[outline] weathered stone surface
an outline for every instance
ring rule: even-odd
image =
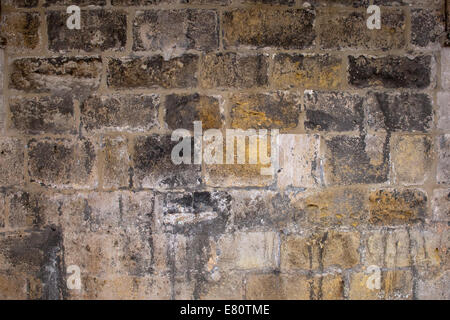
[[[268,78],[267,74],[269,62],[267,56],[262,54],[247,54],[225,53],[220,53],[216,54],[209,54],[204,56],[201,63],[200,84],[203,88],[243,88],[262,87],[268,85]]]
[[[367,15],[366,11],[358,11],[348,12],[341,10],[336,11],[324,11],[323,14],[319,13],[319,18],[317,23],[321,25],[319,36],[321,49],[361,49],[384,50],[399,49],[404,47],[406,42],[406,25],[404,13],[400,10],[388,11],[383,11],[381,18],[381,29],[374,32],[368,29],[366,25]]]
[[[336,92],[305,91],[304,98],[306,117],[304,124],[306,129],[322,131],[351,131],[360,129],[363,125],[364,117],[363,102],[363,98],[358,95]]]
[[[165,61],[162,56],[140,57],[115,59],[115,58],[108,60],[107,81],[109,87],[117,89],[148,88],[160,87],[165,88],[181,88],[194,87],[197,83],[196,72],[197,68],[198,56],[190,54],[188,54]]]
[[[365,247],[365,265],[367,266],[374,265],[386,268],[398,268],[410,266],[412,262],[411,251],[410,253],[411,242],[410,235],[408,231],[404,229],[393,229],[395,230],[377,231],[373,231],[368,235],[364,245]]]
[[[430,174],[432,156],[431,153],[432,141],[431,137],[415,135],[413,136],[398,136],[393,138],[392,143],[391,159],[393,166],[394,177],[396,181],[405,184],[423,184],[428,178]]]
[[[441,8],[442,6],[442,0],[394,0],[396,1],[388,0],[374,0],[374,4],[378,5],[389,6],[395,6],[404,5],[418,7],[426,7],[424,8],[436,7]]]
[[[111,0],[112,5],[125,6],[137,6],[148,5],[169,4],[173,4],[178,3],[179,0]]]
[[[8,222],[9,228],[14,229],[22,228],[26,229],[37,228],[41,228],[46,225],[49,225],[56,222],[57,210],[57,204],[51,201],[45,196],[35,192],[19,191],[8,196],[9,208],[9,213]]]
[[[40,230],[33,231],[29,233],[11,234],[3,237],[0,241],[0,261],[2,261],[0,268],[3,274],[0,278],[0,288],[5,288],[0,295],[4,296],[9,299],[50,299],[52,300],[61,299],[65,296],[66,288],[64,279],[65,275],[63,268],[63,248],[61,230],[55,226],[51,226]],[[7,275],[18,282],[12,285],[8,281],[4,279],[3,275]]]
[[[300,87],[310,89],[326,89],[330,90],[339,88],[342,84],[341,76],[342,72],[342,62],[340,58],[326,54],[324,55],[311,55],[293,54],[282,53],[275,55],[273,70],[271,74],[271,82],[275,87],[284,89]]]
[[[230,209],[230,204],[231,198],[227,192],[222,192],[199,191],[195,192],[176,192],[166,193],[157,199],[161,208],[159,208],[158,223],[166,231],[172,233],[178,233],[188,235],[200,235],[204,236],[215,235],[220,235],[227,228],[231,214]]]
[[[237,129],[288,129],[295,128],[298,124],[298,120],[301,109],[301,98],[299,95],[281,91],[258,94],[235,94],[230,98],[231,108],[230,114],[231,120],[231,127]]]
[[[440,11],[436,11],[427,9],[413,9],[411,12],[411,40],[412,44],[421,47],[426,47],[432,45],[438,45],[442,35],[445,30],[445,20],[443,15]]]
[[[423,89],[429,87],[431,83],[431,56],[419,56],[412,58],[397,56],[371,57],[363,56],[348,56],[349,68],[348,67],[349,78],[349,82],[353,87],[363,88],[371,86],[375,87],[394,88],[404,88]]]
[[[438,153],[437,179],[437,183],[448,184],[450,180],[450,159],[449,161],[450,155],[450,133],[437,137]]]
[[[369,2],[368,0],[307,0],[309,1],[303,0],[302,3],[304,5],[307,3],[315,7],[326,6],[346,6],[361,7],[366,6],[370,3]]]
[[[45,6],[51,6],[55,5],[62,6],[68,5],[67,6],[71,5],[84,6],[92,5],[93,6],[99,6],[106,5],[106,0],[45,0],[44,3]]]
[[[441,82],[442,88],[448,90],[446,91],[450,91],[450,48],[443,48],[441,51]]]
[[[292,194],[279,192],[255,189],[249,190],[234,190],[230,192],[232,199],[232,204],[231,209],[233,213],[233,220],[235,229],[244,231],[249,230],[271,230],[276,231],[281,230],[285,231],[294,230],[296,226],[300,225],[303,217],[302,212],[298,210],[295,206],[290,203]]]
[[[226,48],[233,47],[248,47],[253,48],[274,47],[278,47],[286,49],[305,49],[310,48],[314,45],[315,35],[314,26],[315,12],[303,9],[290,9],[286,10],[259,8],[252,8],[250,9],[237,9],[225,12],[223,22],[224,44]]]
[[[305,300],[310,298],[310,279],[303,275],[266,274],[256,274],[254,275],[250,275],[247,280],[246,293],[246,299],[253,300]]]
[[[217,13],[213,10],[154,10],[137,12],[133,24],[133,51],[154,50],[162,50],[164,54],[184,52],[186,50],[192,49],[210,51],[217,49],[219,45],[219,26]],[[160,30],[164,30],[163,34]]]
[[[0,29],[2,36],[6,39],[8,50],[22,53],[25,51],[30,51],[38,48],[42,41],[39,33],[40,21],[39,13],[27,12],[16,12],[2,15],[2,23]]]
[[[381,288],[379,289],[370,289],[367,285],[368,281],[370,281],[371,273],[367,274],[363,272],[353,273],[350,278],[349,298],[357,300],[368,300],[391,299],[400,300],[413,298],[413,276],[411,270],[397,270],[393,271],[385,271],[381,272],[381,282],[380,280]]]
[[[24,98],[14,97],[9,100],[9,108],[11,115],[10,129],[26,134],[53,133],[57,134],[66,133],[74,133],[76,129],[75,124],[73,100],[68,96],[58,96],[53,95],[48,97]]]
[[[437,97],[437,104],[439,108],[438,117],[438,121],[437,128],[443,130],[450,131],[450,92],[438,92]]]
[[[244,278],[243,274],[236,272],[229,273],[224,273],[216,272],[219,274],[213,273],[212,280],[207,283],[204,290],[204,293],[201,294],[199,298],[203,300],[219,300],[223,299],[230,300],[242,300],[245,294],[244,283]]]
[[[336,136],[325,140],[326,148],[326,158],[324,167],[325,171],[325,180],[326,184],[340,184],[347,185],[357,183],[381,183],[387,181],[389,168],[389,140],[387,136],[379,135],[368,135],[363,137],[341,136]]]
[[[172,149],[179,142],[172,142],[170,136],[151,135],[136,138],[134,142],[134,152],[132,159],[134,163],[133,182],[133,186],[139,188],[161,188],[192,187],[200,185],[201,181],[200,174],[200,165],[186,164],[175,165],[172,161],[171,156]]]
[[[90,132],[121,131],[136,132],[144,132],[159,127],[158,112],[159,114],[160,96],[155,94],[143,95],[121,95],[117,94],[109,95],[97,95],[99,94],[88,97],[81,106],[81,121],[84,129]]]
[[[394,225],[413,224],[424,220],[426,214],[427,200],[427,195],[422,191],[415,189],[407,189],[403,190],[393,189],[383,189],[385,190],[372,191],[369,198],[370,222],[375,225]]]
[[[0,194],[0,229],[1,229],[5,227],[5,216],[6,215],[5,208],[5,199],[4,194]]]
[[[95,52],[109,50],[115,50],[113,51],[123,50],[126,44],[126,13],[118,11],[96,10],[83,10],[80,14],[81,18],[80,29],[70,29],[66,27],[66,21],[70,15],[64,11],[50,11],[47,15],[47,24],[49,47],[50,50],[56,52],[67,52],[73,50],[80,50],[84,52]]]
[[[14,60],[10,68],[10,87],[14,89],[29,92],[49,92],[70,91],[74,93],[86,94],[85,91],[98,88],[100,82],[101,68],[101,59],[96,57],[58,57],[56,58],[26,58]]]
[[[103,187],[107,189],[112,188],[122,188],[127,187],[131,184],[130,177],[130,156],[128,150],[128,141],[126,137],[117,136],[119,137],[105,137],[102,142],[102,146],[104,154],[103,183]]]
[[[322,276],[317,276],[311,277],[303,275],[285,274],[255,274],[248,277],[247,283],[246,298],[252,300],[305,300],[309,299],[320,300],[326,300],[343,299],[343,281],[340,275],[331,274]]]
[[[441,274],[437,277],[429,279],[420,279],[417,284],[417,298],[421,300],[449,300],[450,298],[449,284],[450,278],[450,272],[446,271]]]
[[[325,227],[339,226],[352,227],[357,227],[367,223],[368,211],[367,201],[368,195],[367,189],[363,188],[347,187],[343,188],[330,188],[323,191],[309,191],[297,194],[291,198],[294,207],[305,215],[306,219],[310,224]]]
[[[412,93],[386,93],[377,92],[370,93],[367,100],[368,110],[368,123],[370,128],[376,130],[383,129],[389,131],[426,132],[430,130],[433,124],[433,114],[432,99],[429,95],[420,93],[416,94]]]
[[[280,167],[278,171],[278,186],[282,189],[289,187],[313,187],[321,184],[320,177],[320,162],[319,158],[320,144],[319,136],[315,135],[306,135],[282,134],[279,138],[279,163]]]
[[[217,262],[216,263],[220,269],[274,269],[276,266],[276,258],[279,245],[278,244],[279,240],[276,234],[272,232],[248,232],[246,233],[237,233],[230,235],[226,235],[219,240],[217,246],[220,253],[217,258]]]
[[[36,182],[42,185],[58,188],[91,188],[97,186],[97,163],[96,148],[90,139],[83,139],[74,141],[68,139],[62,138],[58,139],[29,140],[28,147],[29,164],[28,169],[31,181]]]
[[[12,138],[2,137],[0,140],[0,186],[11,186],[18,185],[22,184],[24,177],[24,168],[23,164],[24,160],[24,146],[21,140],[16,138]]]
[[[16,8],[33,8],[37,6],[39,1],[40,0],[4,0],[6,1],[2,2],[2,5],[9,6]]]
[[[232,0],[180,0],[180,2],[184,4],[203,5],[226,5],[230,4]],[[168,1],[178,1],[176,0],[165,0]]]
[[[170,130],[183,129],[193,130],[194,121],[201,121],[203,130],[212,129],[218,129],[222,128],[224,122],[222,97],[218,96],[209,96],[197,94],[186,95],[176,94],[172,94],[165,97],[165,120]]]
[[[240,0],[241,3],[247,4],[259,4],[278,5],[286,5],[291,6],[295,4],[295,0]]]
[[[432,206],[433,210],[433,221],[450,221],[450,189],[435,189],[433,192]]]

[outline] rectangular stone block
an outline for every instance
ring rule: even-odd
[[[260,48],[271,47],[289,49],[305,49],[312,48],[316,37],[314,28],[315,14],[313,10],[299,9],[291,9],[285,10],[257,7],[246,9],[237,9],[224,12],[223,23],[224,45],[227,48],[236,48],[240,47],[251,48]]]
[[[220,253],[217,259],[217,264],[219,268],[232,269],[272,269],[276,268],[276,258],[278,254],[278,243],[279,241],[276,233],[272,232],[252,232],[248,233],[237,233],[223,236],[218,242],[217,247]]]
[[[289,187],[313,187],[321,184],[320,171],[320,161],[319,157],[320,147],[320,139],[317,135],[283,134],[279,136],[279,162],[280,168],[277,175],[279,188],[283,189]]]
[[[331,49],[340,50],[344,49],[361,50],[385,50],[400,49],[404,47],[406,42],[406,22],[405,16],[402,10],[383,10],[381,17],[381,29],[373,31],[367,28],[366,21],[368,16],[365,10],[359,10],[352,11],[336,10],[335,11],[325,10],[319,11],[317,24],[320,24],[319,43],[321,49]]]
[[[165,97],[165,121],[170,130],[182,129],[193,130],[194,121],[202,121],[202,130],[213,129],[222,129],[224,122],[224,102],[221,96],[208,96],[195,93],[196,94],[171,94]]]
[[[398,56],[391,56],[372,57],[364,56],[348,56],[349,65],[348,70],[348,76],[349,84],[358,88],[374,87],[393,88],[391,89],[400,88],[424,89],[429,87],[432,82],[431,75],[431,65],[432,57],[423,55],[413,58]]]
[[[141,57],[119,58],[112,58],[108,61],[107,80],[108,86],[114,89],[152,88],[184,88],[195,87],[197,84],[197,76],[196,78],[198,60],[198,56],[190,54],[186,54],[179,57],[173,58],[169,60],[165,60],[162,56]]]
[[[216,50],[219,45],[219,24],[217,12],[213,10],[196,10],[189,9],[185,10],[158,10],[138,11],[135,16],[133,23],[133,51],[160,50],[166,54],[172,54],[181,53],[187,50],[192,49],[206,51]]]
[[[389,165],[389,149],[387,149],[389,142],[388,137],[384,135],[368,135],[361,137],[345,136],[341,135],[332,137],[325,140],[326,149],[325,154],[325,163],[324,165],[325,181],[327,185],[348,185],[358,183],[372,184],[373,183],[382,183],[388,181]]]
[[[341,87],[342,83],[341,76],[343,71],[341,58],[326,54],[322,55],[312,55],[294,54],[280,53],[275,55],[273,65],[270,81],[273,86],[283,89],[295,88],[299,87],[309,89],[324,89],[333,90]]]
[[[226,53],[209,54],[202,57],[200,77],[199,80],[201,87],[206,88],[241,88],[264,87],[268,84],[268,74],[269,60],[266,54],[241,54],[228,52]]]
[[[295,0],[238,0],[241,2],[239,3],[248,4],[258,4],[277,5],[285,5],[292,6],[295,4]],[[188,1],[190,0],[186,0],[184,1]]]
[[[105,132],[112,131],[135,132],[145,132],[160,126],[158,118],[160,103],[160,96],[156,94],[130,95],[122,95],[118,94],[106,95],[95,94],[86,99],[80,107],[81,113],[81,122],[84,129],[89,132]]]
[[[24,145],[22,141],[18,138],[14,138],[2,137],[0,140],[0,186],[14,186],[23,184],[24,174]]]
[[[230,113],[231,121],[231,127],[235,129],[278,129],[283,131],[297,127],[301,108],[301,96],[294,93],[280,91],[274,92],[255,94],[233,94],[230,99],[231,109]]]
[[[450,189],[435,189],[433,192],[432,206],[433,210],[433,221],[450,221]]]
[[[128,149],[128,139],[125,137],[119,136],[117,137],[104,137],[102,140],[102,149],[104,157],[103,176],[103,187],[107,189],[116,188],[122,188],[129,187],[131,183],[130,170],[131,167],[130,162],[130,157]]]
[[[74,4],[72,5],[83,6],[101,6],[106,5],[106,0],[44,0],[44,6],[48,7],[51,6],[68,6]],[[33,1],[31,0],[22,0],[25,1]]]
[[[368,206],[367,202],[368,196],[368,190],[363,187],[346,187],[344,188],[329,188],[322,191],[312,191],[300,192],[291,197],[292,206],[305,215],[306,220],[309,224],[321,227],[328,227],[341,226],[354,228],[367,223],[368,211]]]
[[[449,184],[450,178],[450,134],[445,134],[437,138],[438,152],[437,178],[437,182],[441,184]]]
[[[430,175],[432,156],[432,137],[415,135],[413,136],[397,136],[392,139],[391,152],[391,158],[393,171],[396,181],[403,184],[424,184]]]
[[[10,68],[10,88],[28,92],[52,92],[68,91],[74,94],[84,95],[88,91],[98,88],[100,81],[102,64],[101,58],[95,57],[58,57],[54,58],[25,58],[14,60]]]
[[[33,8],[37,6],[39,1],[40,0],[6,0],[1,3],[6,7],[21,8]]]
[[[438,114],[438,121],[437,128],[443,130],[450,131],[450,92],[438,92],[437,95],[437,104],[439,109]]]
[[[7,43],[8,50],[12,52],[19,53],[31,52],[34,50],[39,48],[42,43],[42,37],[40,33],[41,20],[38,12],[12,12],[2,15],[2,23],[0,27],[0,30]]]
[[[28,144],[28,157],[29,155],[28,168],[29,174],[31,181],[45,186],[57,188],[94,188],[97,184],[97,164],[96,147],[91,140],[87,139],[73,140],[63,138],[53,139],[47,138],[40,140],[31,139]]]
[[[28,98],[12,97],[9,101],[9,110],[11,114],[9,129],[15,131],[26,134],[74,134],[77,129],[75,125],[74,110],[73,102],[71,97],[66,95],[61,96],[55,95],[42,97]]]
[[[314,131],[352,131],[360,129],[363,125],[364,117],[364,113],[363,104],[364,100],[360,95],[338,92],[326,92],[307,90],[304,94],[304,101],[306,120],[305,118],[304,125],[307,130]]]
[[[444,90],[450,91],[450,48],[442,48],[441,53],[441,85]]]
[[[429,9],[412,9],[411,12],[411,41],[414,46],[421,47],[436,47],[440,44],[441,37],[445,30],[445,19],[444,15],[441,11],[437,10]]]
[[[247,279],[246,292],[246,299],[251,300],[306,300],[310,299],[310,288],[311,280],[304,275],[271,274],[250,274]]]
[[[0,229],[4,228],[5,226],[5,219],[6,215],[5,208],[5,198],[4,194],[0,194]]]
[[[367,237],[364,244],[365,250],[365,266],[375,265],[381,268],[388,268],[393,269],[398,268],[407,267],[412,265],[412,259],[410,250],[411,244],[410,233],[404,229],[394,229],[392,230],[383,230],[370,232]]]
[[[138,137],[134,140],[134,152],[132,159],[134,164],[133,169],[133,186],[137,188],[179,188],[199,186],[201,183],[201,170],[200,165],[190,164],[181,164],[177,165],[172,162],[171,155],[173,147],[179,142],[172,142],[170,136],[151,135]],[[193,147],[190,149],[193,151]]]
[[[370,289],[367,283],[370,283],[372,274],[363,272],[353,273],[350,277],[349,299],[354,300],[379,300],[383,299],[390,300],[394,299],[397,300],[413,299],[413,273],[409,270],[395,270],[391,271],[385,271],[381,272],[380,281],[380,289]]]
[[[66,27],[66,22],[70,14],[65,11],[48,11],[46,17],[49,50],[62,53],[77,50],[84,52],[102,52],[107,50],[118,51],[124,50],[126,43],[126,29],[127,21],[126,14],[120,11],[100,10],[81,10],[80,15],[81,19],[80,23],[81,29],[70,29]]]
[[[212,280],[202,287],[204,292],[200,295],[199,299],[204,300],[242,300],[245,294],[244,281],[244,273],[233,272],[229,274],[217,274],[213,273]]]
[[[375,225],[408,225],[417,223],[425,219],[427,208],[427,195],[423,191],[416,189],[406,189],[402,190],[394,189],[381,189],[371,193],[369,198],[370,222]]]
[[[179,2],[179,0],[111,0],[111,4],[113,5],[122,6],[139,6],[154,5],[175,4]]]
[[[423,132],[429,132],[433,125],[433,107],[432,99],[429,95],[422,93],[392,93],[370,92],[367,100],[368,112],[368,124],[371,129],[378,130],[383,129],[388,131]]]

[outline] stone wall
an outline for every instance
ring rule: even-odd
[[[42,299],[449,299],[450,129],[450,50],[440,47],[445,39],[444,0],[310,0],[3,0],[0,31],[3,38],[0,60],[0,298]],[[280,168],[275,176],[262,176],[257,165],[176,165],[171,162],[171,132],[178,128],[192,129],[195,120],[201,120],[204,128],[280,129]],[[81,6],[81,30],[66,28],[66,7],[72,4]],[[382,29],[369,30],[366,25],[368,4],[380,5]],[[81,270],[81,290],[67,288],[68,267],[75,265]],[[370,288],[371,265],[380,269],[380,287]]]

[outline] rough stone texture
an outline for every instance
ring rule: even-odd
[[[430,96],[425,94],[391,93],[370,93],[369,98],[367,102],[369,111],[368,122],[370,128],[376,130],[384,129],[389,132],[394,131],[417,132],[426,132],[431,129],[433,121],[433,113],[432,100]]]
[[[218,19],[216,11],[210,10],[189,10],[155,10],[139,12],[137,13],[133,23],[133,50],[137,51],[152,50],[161,50],[166,54],[182,52],[186,50],[193,49],[208,51],[214,50],[218,48],[218,40],[219,36],[218,25]],[[164,29],[164,34],[159,31]]]
[[[41,184],[57,188],[84,188],[95,187],[97,183],[96,170],[96,148],[90,140],[86,139],[77,140],[77,141],[66,139],[51,139],[37,140],[33,139],[28,142],[29,169],[28,169],[31,181]]]
[[[26,13],[13,13],[5,15],[2,15],[2,23],[0,29],[1,35],[5,38],[8,45],[8,49],[16,52],[20,52],[24,50],[32,50],[38,48],[42,41],[39,31],[40,25],[40,18],[38,13],[32,12],[28,12]]]
[[[438,158],[437,179],[438,183],[449,184],[450,180],[450,159],[449,161],[450,155],[450,134],[446,134],[437,138],[438,150]]]
[[[180,95],[174,94],[166,96],[165,103],[165,120],[170,130],[183,129],[193,130],[194,121],[201,121],[203,130],[212,129],[218,129],[222,128],[224,120],[223,111],[223,102],[221,97],[200,95],[196,93],[191,95]]]
[[[335,132],[359,130],[363,125],[364,115],[363,100],[360,96],[337,92],[305,91],[304,100],[306,114],[306,118],[304,124],[305,128],[314,131],[333,131]]]
[[[379,183],[386,182],[388,178],[389,162],[389,141],[388,136],[377,135],[360,137],[342,136],[333,137],[325,141],[326,147],[325,180],[326,184],[343,184],[345,185],[357,183]]]
[[[313,27],[315,16],[314,12],[308,10],[300,9],[278,10],[257,8],[259,9],[237,9],[225,12],[223,20],[224,45],[226,48],[235,47],[263,48],[266,47],[277,47],[287,49],[305,49],[310,48],[314,45],[315,35]]]
[[[319,137],[315,135],[304,135],[284,134],[279,137],[279,156],[280,168],[278,172],[278,186],[283,189],[290,186],[295,187],[313,187],[320,184],[319,161],[318,157],[320,145]]]
[[[59,57],[57,58],[26,58],[15,60],[10,67],[10,87],[14,89],[29,92],[49,92],[70,91],[76,93],[85,94],[91,90],[98,88],[100,80],[101,70],[101,59],[94,57]]]
[[[147,131],[159,126],[158,111],[160,100],[159,95],[93,95],[84,101],[81,107],[81,121],[85,130],[94,132],[117,131],[142,132]]]
[[[406,43],[406,34],[405,17],[402,10],[384,11],[381,17],[381,29],[374,32],[368,29],[366,25],[367,13],[363,11],[346,12],[341,10],[336,11],[325,11],[322,15],[321,13],[319,22],[322,27],[319,34],[319,44],[322,49],[363,49],[384,50],[399,49],[404,47]]]
[[[204,88],[241,88],[261,87],[267,85],[268,81],[268,77],[267,73],[268,67],[268,59],[266,55],[258,54],[259,55],[249,54],[223,53],[217,54],[209,54],[203,57],[201,64],[200,85]]]
[[[74,109],[73,102],[69,96],[50,96],[39,98],[12,98],[9,102],[9,108],[11,115],[10,129],[29,134],[34,134],[45,133],[49,134],[53,133],[58,134],[75,132]]]
[[[316,88],[321,89],[337,89],[342,85],[342,81],[340,77],[342,66],[342,62],[340,58],[326,54],[324,55],[314,55],[288,54],[282,53],[275,56],[273,70],[271,76],[271,84],[276,87],[284,89],[298,87],[312,89]]]
[[[0,299],[387,299],[449,299],[449,212],[449,133],[450,51],[444,47],[443,0],[80,0],[3,0],[0,30]],[[194,121],[202,121],[202,164],[174,164],[170,156],[177,142],[170,138],[176,128],[192,136]],[[246,131],[245,164],[237,163],[242,157],[234,150],[234,164],[218,164],[207,157],[213,148],[218,161],[222,145],[225,156],[229,129]],[[366,9],[370,4],[381,5],[381,30],[368,30]],[[67,5],[81,6],[81,30],[69,30],[66,25]],[[70,290],[67,284],[71,264],[81,268],[81,290]],[[381,289],[371,290],[368,285],[373,265],[381,268]],[[270,176],[265,160],[279,150],[279,165]],[[184,144],[192,161],[199,139]],[[264,148],[262,134],[280,133]],[[216,140],[204,134],[216,133]]]
[[[80,29],[70,29],[66,27],[66,22],[70,14],[58,11],[50,11],[46,18],[48,34],[49,49],[55,52],[68,52],[74,50],[78,50],[86,52],[96,52],[108,50],[123,50],[126,43],[126,16],[123,12],[117,11],[108,11],[104,10],[86,11],[82,10],[80,14],[81,19],[80,24]]]
[[[430,170],[432,157],[431,153],[432,143],[432,138],[425,136],[398,136],[393,139],[392,144],[391,158],[393,170],[393,175],[397,182],[404,184],[423,184],[430,176]]]
[[[369,198],[370,202],[369,208],[370,212],[370,222],[376,225],[391,225],[412,224],[421,221],[425,218],[426,206],[428,200],[426,195],[423,191],[412,189],[398,190],[384,189],[382,190],[374,191],[371,193]]]
[[[167,88],[183,88],[196,86],[197,82],[196,74],[198,59],[197,55],[188,54],[165,61],[160,55],[144,58],[133,58],[111,59],[108,62],[107,78],[108,86],[117,89],[150,88],[156,87]]]
[[[230,100],[231,104],[231,109],[230,113],[231,121],[231,127],[237,129],[288,129],[295,128],[298,124],[298,120],[301,108],[300,103],[301,99],[298,95],[287,92],[278,91],[273,93],[259,94],[254,95],[238,94],[232,96]]]
[[[412,44],[421,47],[425,47],[438,44],[442,35],[445,30],[445,20],[443,15],[440,11],[436,11],[427,9],[414,9],[411,13],[411,25],[412,31],[411,38]]]
[[[404,88],[423,89],[428,87],[431,82],[431,56],[418,56],[413,58],[394,56],[377,57],[357,56],[348,56],[349,68],[349,82],[352,86],[360,88],[365,88],[370,86],[374,87],[395,88]]]
[[[24,168],[23,164],[24,160],[24,146],[22,141],[16,138],[12,138],[2,137],[0,140],[0,185],[5,186],[15,185],[19,185],[23,182],[24,174]]]

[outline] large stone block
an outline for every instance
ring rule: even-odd
[[[438,154],[437,177],[437,182],[443,184],[448,184],[450,180],[450,159],[449,161],[450,155],[450,134],[446,134],[438,137],[436,142],[438,146]]]
[[[36,49],[38,49],[42,42],[42,37],[39,30],[40,30],[41,20],[38,12],[16,12],[2,15],[2,23],[0,29],[1,34],[6,39],[8,50],[19,53],[30,52]]]
[[[412,44],[418,47],[423,47],[436,46],[440,44],[441,37],[445,30],[445,20],[444,16],[441,11],[429,9],[412,9],[411,12],[411,40]]]
[[[20,185],[23,183],[24,175],[24,145],[21,140],[16,138],[12,138],[2,137],[0,140],[0,185],[5,186],[11,186]]]
[[[259,8],[252,8],[248,9],[236,9],[232,11],[225,11],[223,21],[224,44],[226,48],[233,47],[247,47],[254,48],[275,47],[287,49],[307,49],[312,47],[316,36],[314,28],[315,13],[311,10],[299,9],[290,9],[286,10]]]
[[[130,172],[131,168],[129,151],[128,146],[128,139],[125,137],[120,136],[116,137],[104,137],[102,140],[102,146],[104,159],[103,174],[103,187],[107,189],[114,188],[122,188],[129,187],[131,183]]]

